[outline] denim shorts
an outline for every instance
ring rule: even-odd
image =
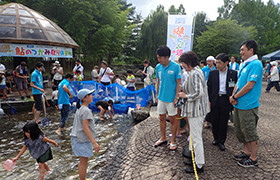
[[[0,85],[0,89],[6,89],[6,85]]]
[[[93,146],[91,142],[78,142],[76,138],[72,137],[71,138],[72,150],[75,155],[81,157],[89,157],[93,156]]]

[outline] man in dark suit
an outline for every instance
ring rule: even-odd
[[[227,54],[221,53],[216,56],[216,70],[210,71],[207,83],[208,87],[208,92],[211,110],[212,128],[214,140],[212,143],[214,145],[218,145],[220,150],[222,151],[226,150],[224,144],[226,140],[227,132],[228,125],[229,113],[232,109],[232,106],[229,101],[229,98],[232,94],[235,85],[237,81],[237,71],[228,68],[229,58]]]

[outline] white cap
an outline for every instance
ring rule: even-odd
[[[59,61],[55,61],[54,65],[60,65]]]
[[[207,62],[207,60],[211,60],[215,62],[213,63],[216,63],[216,59],[212,56],[208,56],[206,60]]]

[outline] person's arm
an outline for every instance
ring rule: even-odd
[[[192,82],[189,82],[193,84],[194,93],[191,93],[187,94],[184,92],[179,92],[179,97],[187,99],[187,101],[194,101],[199,98],[201,97],[203,92],[201,91],[202,89],[202,83],[200,77],[195,78],[192,78]],[[196,73],[192,75],[194,76],[199,76],[196,74]],[[196,79],[196,81],[194,80]]]
[[[111,114],[110,110],[105,110],[108,111],[109,114],[111,118],[113,118],[112,113]]]
[[[38,87],[34,84],[35,83],[31,81],[30,84],[30,86],[41,91],[43,94],[44,92],[44,90]]]
[[[90,121],[89,119],[85,119],[84,121],[83,119],[83,129],[86,135],[93,145],[95,152],[99,152],[100,148],[98,144],[93,137],[90,131],[89,126],[89,121]]]
[[[114,116],[115,116],[115,114],[112,106],[111,105],[111,109]]]
[[[48,102],[48,101],[45,95],[44,94],[44,98],[47,105],[49,108],[50,104]]]
[[[42,141],[47,142],[52,144],[56,147],[58,147],[58,144],[54,141],[50,139],[46,138],[48,137],[44,137],[43,136]]]
[[[16,162],[27,149],[27,147],[28,146],[24,145],[17,156],[13,159],[13,162]]]
[[[179,91],[180,93],[181,87],[181,78],[176,80],[177,84],[176,89],[176,95],[173,101],[174,107],[177,101],[179,96],[178,95]]]
[[[158,98],[159,88],[160,82],[159,78],[156,78],[156,83],[157,81],[156,86],[156,100],[158,103]]]
[[[73,97],[72,93],[70,91],[66,85],[63,85],[63,90],[67,93],[69,94],[70,99],[74,98]]]
[[[254,86],[256,82],[254,81],[249,81],[239,92],[234,95],[234,99],[232,95],[230,98],[230,103],[234,105],[238,104],[237,103],[237,99],[248,93]]]

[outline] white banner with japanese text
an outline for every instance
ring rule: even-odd
[[[183,15],[168,15],[168,20],[167,41],[167,46],[171,49],[171,53],[170,60],[175,61],[173,60],[178,60],[182,53],[191,50],[192,36],[192,32],[193,16]]]

